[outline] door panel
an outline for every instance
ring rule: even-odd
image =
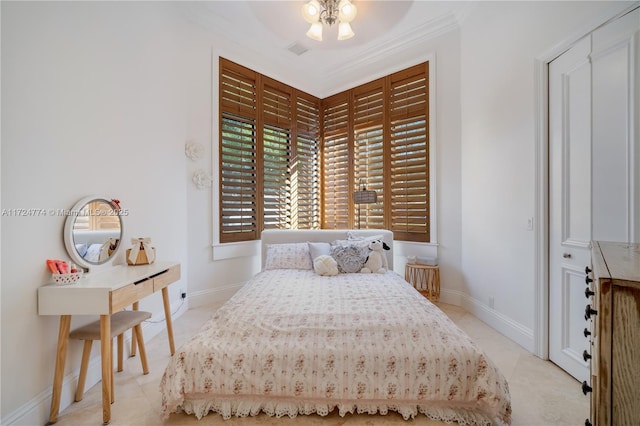
[[[590,346],[582,333],[585,326],[584,311],[587,301],[585,297],[584,267],[590,264],[590,241],[595,240],[637,242],[640,238],[640,125],[638,115],[640,107],[640,13],[639,8],[594,31],[549,64],[549,355],[551,360],[580,381],[589,380],[588,364],[582,359],[582,352]]]
[[[582,358],[582,352],[589,346],[582,333],[585,323],[583,316],[585,303],[584,267],[589,264],[591,233],[591,69],[589,58],[591,47],[590,38],[586,38],[549,64],[549,128],[550,200],[549,295],[550,299],[549,314],[549,354],[551,360],[579,380],[586,380],[589,375],[588,365]]]
[[[640,9],[630,13],[594,32],[591,57],[593,78],[593,82],[606,82],[606,84],[593,84],[593,240],[636,242],[639,238],[639,215],[637,193],[640,189],[638,170],[638,125],[637,94],[640,76],[636,71],[640,53],[638,38],[640,23]],[[634,84],[636,92],[634,97]]]

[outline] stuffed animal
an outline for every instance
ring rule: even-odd
[[[382,250],[390,250],[390,247],[386,243],[381,240],[374,240],[369,243],[369,249],[371,250],[363,267],[360,272],[363,273],[378,273],[382,274],[386,273],[388,266],[386,255]]]
[[[328,255],[320,255],[314,259],[313,264],[315,272],[322,276],[333,276],[338,275],[339,272],[336,260],[332,257]]]

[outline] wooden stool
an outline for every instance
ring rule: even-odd
[[[143,372],[145,375],[149,373],[141,326],[140,324],[145,320],[151,318],[151,313],[143,311],[121,311],[111,315],[111,340],[117,335],[118,349],[118,372],[123,371],[123,354],[124,332],[129,329],[132,329],[132,340],[137,340]],[[93,340],[101,341],[100,330],[100,322],[99,320],[71,332],[68,337],[85,341],[83,350],[81,366],[77,389],[75,397],[76,402],[82,400],[91,350]],[[111,367],[111,402],[114,402],[113,369],[113,364]]]
[[[440,292],[440,282],[439,267],[419,264],[406,264],[405,271],[405,280],[411,284],[422,294],[426,296],[429,300],[437,302],[439,300]]]

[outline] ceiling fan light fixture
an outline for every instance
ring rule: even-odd
[[[316,0],[310,0],[309,2],[304,4],[302,9],[302,13],[305,20],[311,24],[315,23],[319,21],[320,13],[321,8],[319,2]]]
[[[345,40],[350,38],[354,36],[355,34],[352,29],[349,23],[347,22],[342,22],[339,24],[338,31],[338,40]]]
[[[338,22],[338,40],[347,40],[355,35],[349,23],[355,18],[357,11],[356,6],[352,4],[350,0],[310,0],[302,6],[303,19],[312,24],[306,34],[308,37],[318,41],[322,41],[323,24],[332,25]]]
[[[319,21],[317,22],[312,23],[309,29],[306,34],[309,38],[314,39],[312,40],[322,41],[322,35],[323,29],[322,25]]]
[[[357,9],[355,5],[354,5],[348,0],[341,0],[338,7],[339,11],[338,19],[339,19],[341,23],[348,23],[352,21],[355,17],[357,13]]]

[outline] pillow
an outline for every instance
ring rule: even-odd
[[[356,273],[360,271],[365,264],[368,253],[368,248],[360,243],[344,245],[342,244],[336,244],[331,246],[331,256],[337,261],[338,269],[341,273]]]
[[[367,243],[376,240],[383,240],[383,236],[382,234],[369,236],[362,236],[358,235],[352,231],[348,231],[347,236],[347,241],[366,241]]]
[[[329,255],[320,255],[314,259],[313,264],[314,269],[316,273],[322,276],[333,276],[338,275],[339,272],[336,260]]]
[[[87,243],[83,243],[81,244],[76,244],[75,246],[78,253],[80,257],[84,258],[88,250],[88,246]]]
[[[321,242],[307,242],[311,259],[315,260],[318,256],[323,255],[330,255],[331,251],[331,247],[329,243]]]
[[[331,247],[336,246],[341,246],[346,247],[350,246],[363,247],[368,247],[368,241],[362,240],[335,240],[331,242]]]
[[[267,250],[264,270],[276,269],[297,269],[308,270],[312,269],[312,263],[307,243],[290,243],[286,244],[267,244],[266,250]]]

